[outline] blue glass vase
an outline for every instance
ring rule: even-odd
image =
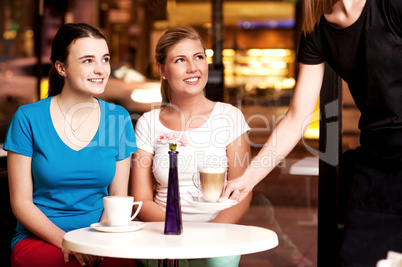
[[[180,235],[182,232],[182,219],[180,199],[177,162],[178,151],[169,151],[169,170],[168,185],[167,200],[165,220],[165,224],[164,235]]]

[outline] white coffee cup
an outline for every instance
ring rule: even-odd
[[[134,197],[130,196],[107,196],[103,197],[104,207],[104,211],[107,218],[108,226],[128,226],[130,221],[132,221],[136,217],[142,206],[142,201],[134,202]],[[134,205],[138,205],[136,212],[132,216],[132,209]]]
[[[194,174],[193,179],[194,184],[201,193],[204,200],[210,202],[215,202],[219,199],[222,192],[225,179],[226,169],[225,167],[209,166],[202,165],[198,166],[198,170],[196,174]]]

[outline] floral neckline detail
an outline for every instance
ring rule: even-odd
[[[169,144],[169,147],[170,151],[176,151],[177,146],[183,146],[183,147],[187,145],[187,141],[184,135],[182,134],[177,133],[173,132],[168,132],[170,133],[163,133],[157,141],[160,144],[164,145]]]

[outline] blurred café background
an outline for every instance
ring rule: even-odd
[[[230,103],[242,110],[251,128],[250,139],[253,156],[257,153],[277,123],[285,113],[292,97],[297,75],[296,51],[300,34],[302,0],[66,0],[0,0],[0,148],[4,142],[8,126],[17,108],[45,97],[47,93],[47,77],[50,67],[50,48],[53,35],[62,24],[70,22],[85,22],[100,28],[108,39],[111,56],[112,74],[106,89],[100,98],[124,106],[130,113],[134,124],[141,114],[160,105],[160,81],[154,59],[155,44],[163,32],[172,27],[186,25],[196,28],[206,42],[209,67],[209,82],[206,89],[206,96],[212,100]],[[240,266],[330,266],[336,262],[337,251],[342,229],[345,198],[339,165],[342,152],[357,147],[359,131],[356,126],[359,114],[343,82],[328,67],[323,87],[334,90],[323,90],[308,129],[301,141],[283,163],[255,188],[251,207],[241,223],[270,228],[279,234],[280,245],[273,250],[242,256]],[[10,241],[14,231],[15,219],[10,210],[6,162],[6,153],[0,149],[0,267],[9,265]]]

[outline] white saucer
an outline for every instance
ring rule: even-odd
[[[217,211],[226,209],[231,207],[237,204],[238,202],[234,200],[228,199],[222,202],[208,202],[202,199],[198,200],[194,199],[194,198],[190,196],[188,197],[184,197],[184,201],[185,200],[190,204],[201,209],[208,210],[213,210]]]
[[[135,221],[131,221],[128,226],[109,226],[108,227],[107,222],[94,223],[90,225],[90,227],[99,231],[106,232],[129,232],[138,230],[142,228],[145,224],[142,222]]]

